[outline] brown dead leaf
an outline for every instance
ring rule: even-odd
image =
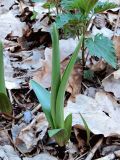
[[[116,98],[120,98],[120,69],[116,71],[111,74],[102,81],[102,85],[103,85],[105,91],[110,92],[112,92],[115,96]]]
[[[5,37],[9,34],[12,33],[12,36],[17,36],[21,37],[23,34],[23,29],[27,28],[26,27],[25,23],[23,22],[19,22],[21,21],[17,18],[15,16],[12,11],[10,11],[4,14],[0,15],[0,22],[2,22],[0,26],[0,39],[4,42]]]
[[[83,122],[80,116],[80,112],[81,113],[87,124],[90,130],[95,134],[102,134],[106,137],[115,134],[120,134],[120,122],[119,124],[120,118],[120,104],[118,104],[116,100],[110,94],[103,92],[97,92],[95,96],[95,99],[84,95],[80,95],[76,96],[76,102],[74,103],[70,101],[68,101],[68,103],[64,110],[66,112],[64,112],[66,116],[72,112],[73,120],[72,122],[73,126],[77,124],[84,126]]]
[[[6,160],[21,160],[21,159],[14,150],[14,148],[12,146],[8,145],[3,145],[5,146],[0,146],[0,159],[3,160],[3,159]]]
[[[119,61],[120,59],[120,36],[115,36],[114,35],[113,40],[115,46],[116,54]]]
[[[20,132],[16,139],[15,143],[18,148],[24,153],[30,152],[37,144],[39,140],[42,140],[46,133],[48,128],[48,122],[47,122],[44,114],[42,113],[41,113],[36,117],[35,117],[31,123],[26,127],[23,128]],[[38,137],[37,135],[38,133]]]

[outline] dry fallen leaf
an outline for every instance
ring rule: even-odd
[[[111,74],[102,81],[102,86],[103,86],[105,91],[110,92],[112,92],[115,96],[116,98],[120,98],[120,69],[116,71]]]
[[[21,157],[20,159],[14,150],[13,147],[9,145],[4,145],[6,146],[0,146],[0,159],[3,160],[3,159],[6,160],[21,160]]]
[[[113,40],[115,46],[116,54],[119,61],[120,59],[120,36],[115,36],[114,35]]]
[[[31,123],[26,127],[23,128],[20,132],[15,141],[15,143],[20,150],[24,153],[30,152],[37,144],[39,140],[42,140],[46,133],[48,128],[48,123],[46,119],[44,114],[42,113],[41,113],[36,117],[35,117]],[[40,134],[37,136],[35,135]]]
[[[74,125],[78,124],[84,126],[83,122],[80,116],[80,112],[87,123],[90,130],[95,134],[103,134],[105,137],[114,134],[120,134],[120,122],[119,124],[120,118],[120,106],[111,95],[104,92],[97,92],[95,98],[95,99],[88,97],[84,95],[78,95],[76,98],[76,102],[74,103],[70,101],[68,101],[68,103],[66,107],[65,108],[65,115],[67,115],[71,112],[73,116],[73,120],[72,124]]]
[[[4,14],[1,14],[0,17],[0,22],[2,22],[0,25],[0,38],[3,42],[5,38],[8,34],[10,34],[11,32],[12,36],[17,36],[21,37],[23,33],[23,28],[25,31],[26,26],[24,22],[20,22],[20,21],[19,19],[15,17],[14,13],[11,11],[8,12]]]
[[[40,154],[39,154],[31,158],[23,158],[23,160],[56,160],[58,159],[54,157],[47,153],[42,153]]]

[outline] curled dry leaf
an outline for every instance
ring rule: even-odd
[[[119,124],[120,118],[120,106],[111,95],[104,92],[97,92],[95,98],[95,99],[88,97],[84,95],[78,95],[76,98],[76,102],[74,103],[70,101],[68,101],[68,103],[66,107],[65,108],[65,115],[67,115],[71,112],[73,116],[73,120],[72,125],[74,125],[78,124],[84,126],[83,122],[80,116],[80,112],[87,123],[87,124],[90,130],[95,134],[102,134],[106,137],[111,135],[114,134],[120,134],[120,122]]]
[[[116,98],[120,98],[120,69],[116,71],[111,74],[102,81],[102,86],[103,86],[105,91],[110,92],[112,92],[115,96]]]
[[[26,127],[23,128],[20,132],[16,139],[15,143],[20,150],[24,153],[30,152],[37,144],[39,140],[42,140],[46,133],[48,128],[48,123],[45,118],[45,115],[42,113],[41,113],[36,117],[35,117],[31,123]],[[36,135],[39,134],[39,136]]]

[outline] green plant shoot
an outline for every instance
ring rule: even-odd
[[[0,112],[6,113],[10,114],[12,111],[12,106],[10,101],[8,97],[7,98],[7,94],[5,84],[4,73],[4,69],[3,54],[3,47],[1,41],[0,43]]]
[[[62,77],[61,78],[60,69],[60,57],[59,42],[59,38],[58,31],[56,25],[57,24],[53,24],[52,31],[51,30],[52,44],[52,72],[51,89],[51,93],[49,92],[36,82],[33,80],[30,81],[30,83],[38,99],[42,106],[43,112],[44,112],[49,123],[51,128],[48,132],[50,137],[54,137],[59,146],[63,146],[67,143],[69,139],[71,134],[72,120],[72,114],[70,114],[64,119],[64,97],[67,84],[69,77],[73,68],[75,62],[77,58],[80,48],[81,48],[83,36],[82,35],[77,46],[71,57],[70,61],[65,70]]]

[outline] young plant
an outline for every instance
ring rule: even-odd
[[[0,112],[4,113],[5,114],[11,114],[12,110],[12,106],[10,101],[7,95],[5,84],[4,73],[4,69],[3,54],[3,47],[1,41],[0,44]]]
[[[114,46],[111,40],[109,40],[106,36],[105,38],[102,34],[98,34],[89,38],[86,37],[86,32],[89,24],[91,20],[94,15],[105,11],[113,8],[117,7],[117,5],[113,3],[107,2],[99,2],[99,0],[71,0],[65,1],[67,0],[61,0],[61,4],[62,10],[63,12],[56,17],[56,21],[57,25],[58,28],[62,28],[66,33],[70,33],[70,35],[72,34],[78,37],[78,39],[81,34],[83,35],[82,48],[82,63],[83,67],[84,67],[86,63],[85,54],[86,47],[88,50],[90,55],[95,56],[99,57],[97,58],[102,58],[109,64],[116,68],[116,58],[115,53]]]
[[[67,143],[69,139],[71,134],[72,118],[72,114],[70,114],[64,119],[64,97],[67,84],[68,80],[72,70],[82,44],[83,37],[82,35],[77,46],[71,57],[71,58],[61,78],[60,69],[60,58],[59,41],[59,37],[58,32],[56,26],[56,24],[53,24],[51,35],[52,39],[52,72],[51,89],[51,93],[49,92],[36,82],[33,80],[30,81],[30,83],[38,99],[42,106],[43,112],[44,112],[49,123],[51,128],[52,129],[48,131],[50,137],[54,137],[59,146],[63,146]]]

